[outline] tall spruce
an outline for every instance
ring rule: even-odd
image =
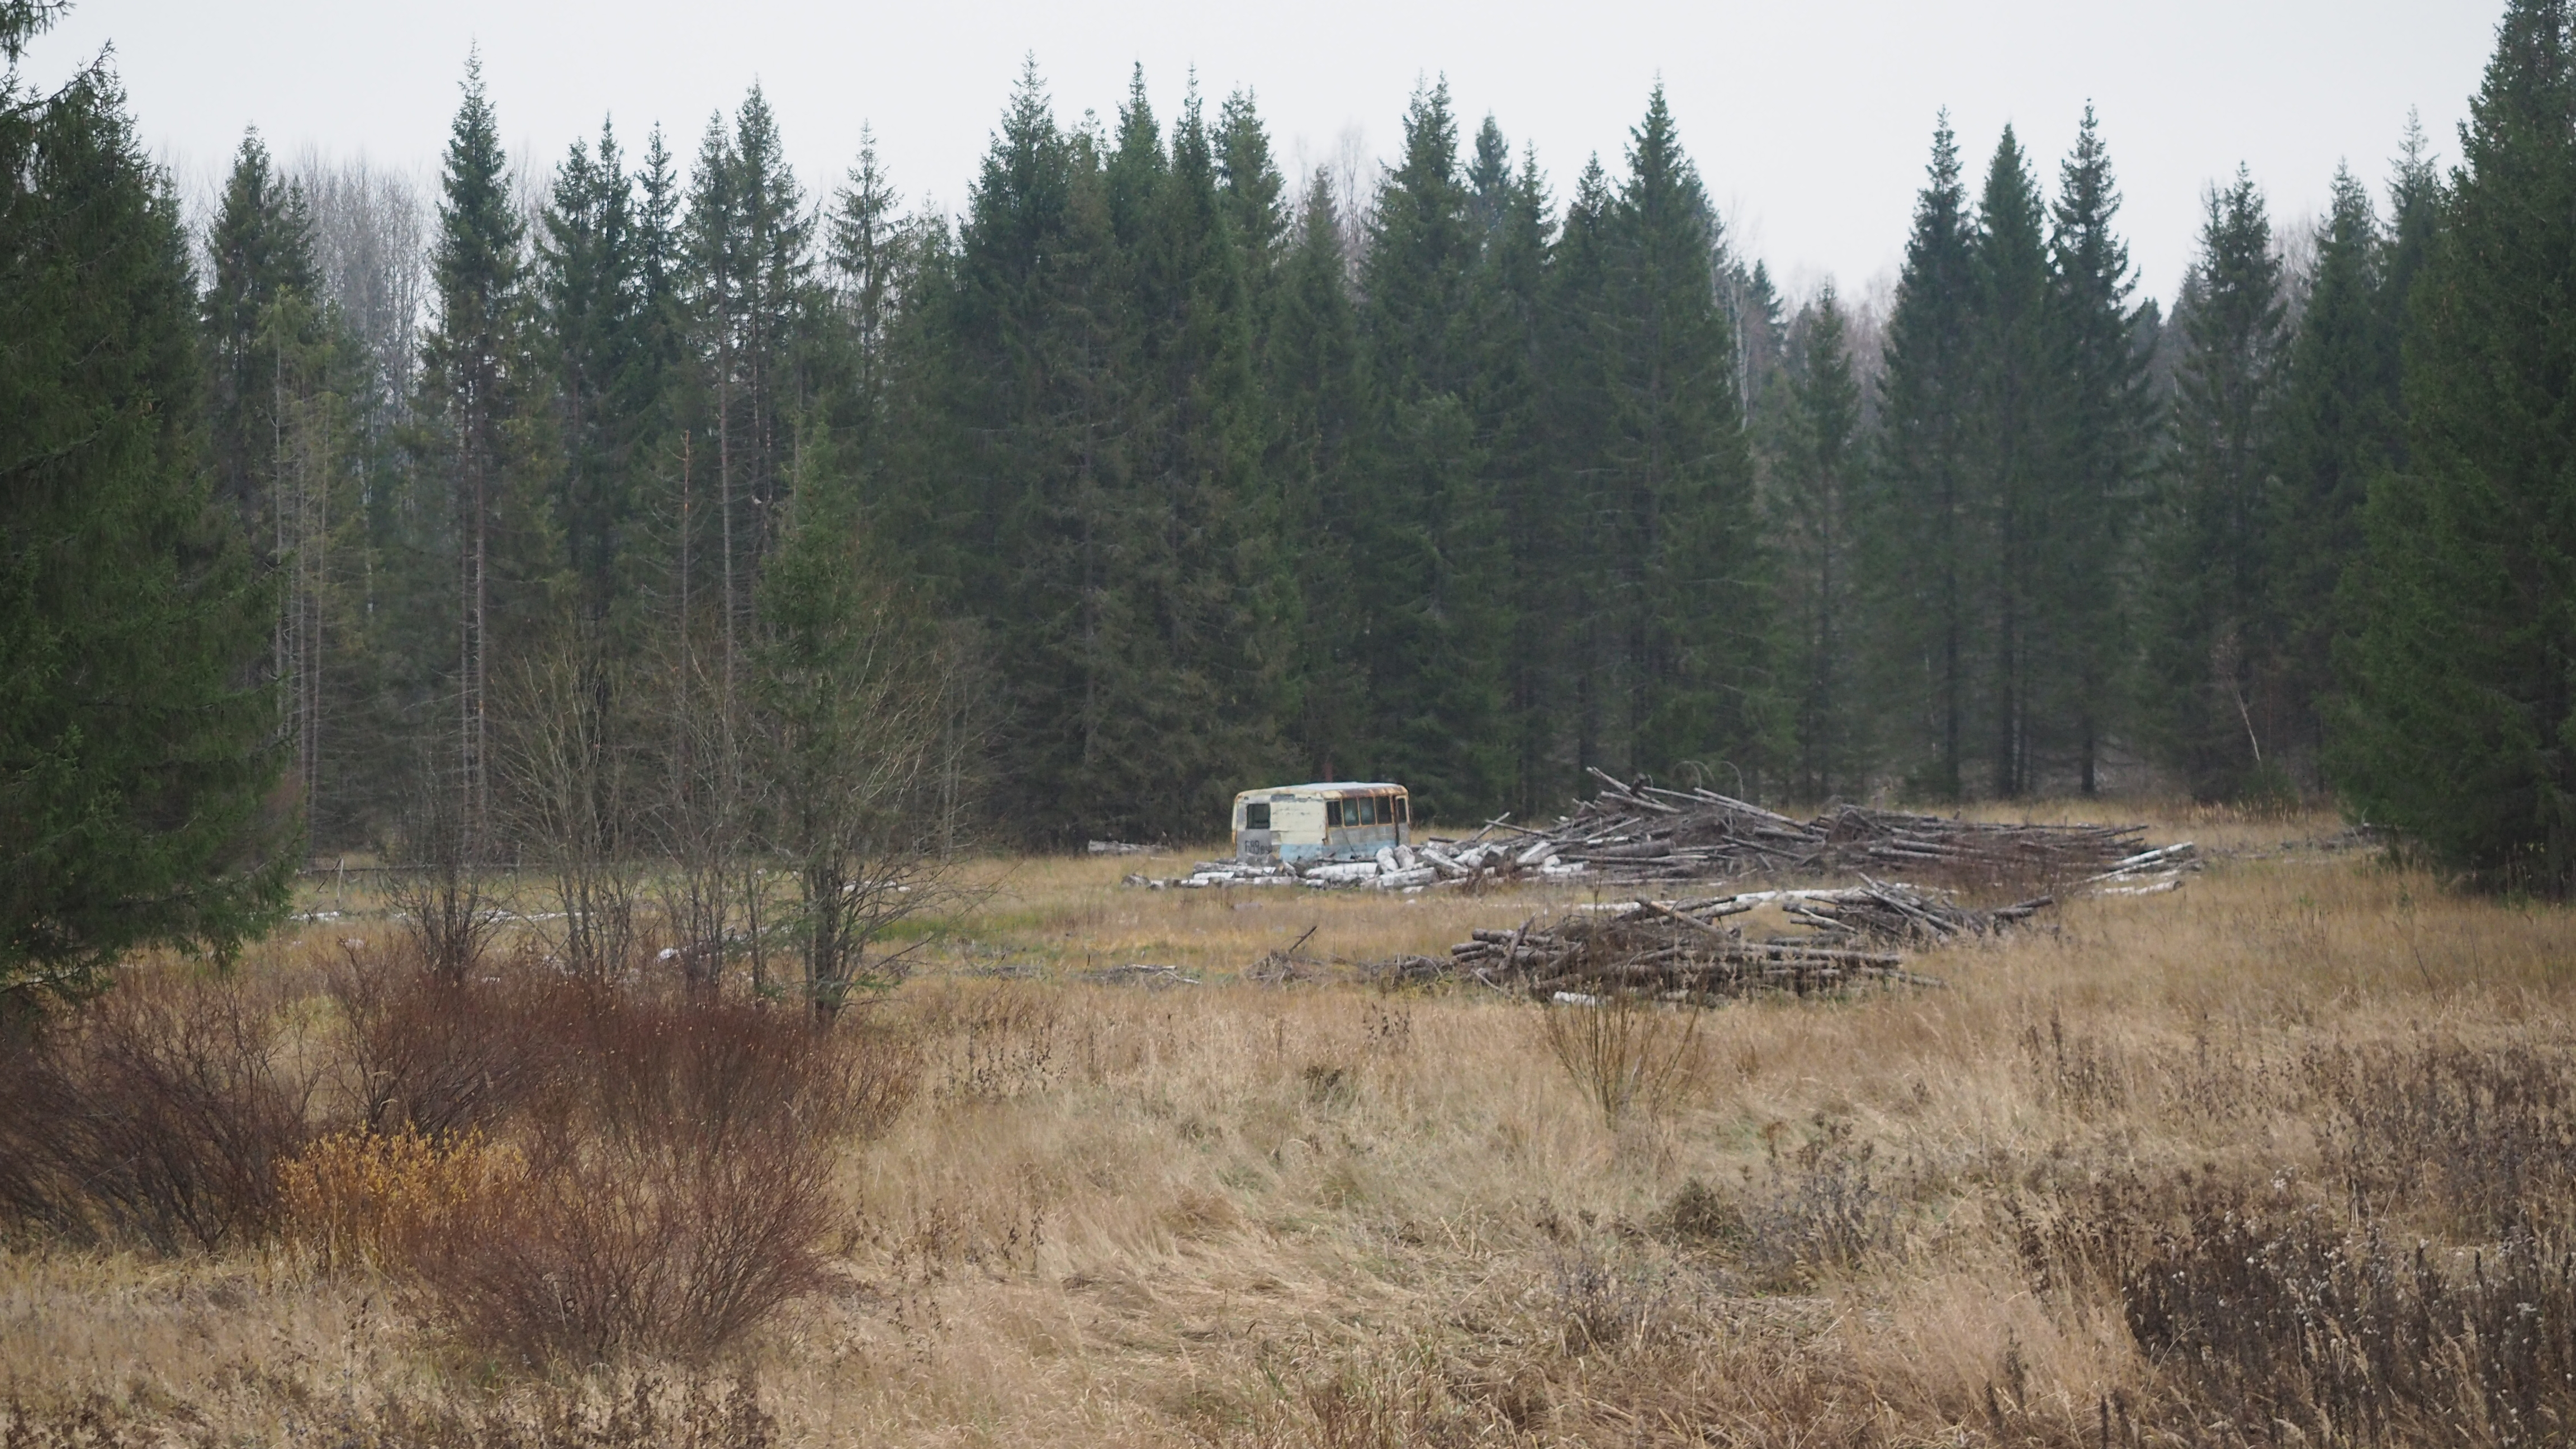
[[[2272,520],[2286,314],[2282,269],[2261,195],[2241,167],[2234,184],[2210,193],[2199,248],[2176,312],[2184,343],[2176,383],[2171,472],[2157,524],[2146,669],[2156,708],[2151,719],[2159,752],[2200,798],[2231,798],[2281,787],[2280,751],[2295,719],[2281,676],[2285,635],[2274,612]]]
[[[1976,309],[1973,233],[1955,139],[1945,115],[1938,124],[1887,329],[1882,388],[1882,441],[1862,511],[1861,556],[1865,562],[1874,690],[1912,787],[1938,799],[1959,800],[1968,785],[1974,698],[1982,519],[1974,506],[1970,463],[1971,377]]]
[[[1791,707],[1796,751],[1781,784],[1800,799],[1822,801],[1856,791],[1867,779],[1866,717],[1854,678],[1856,482],[1864,467],[1860,390],[1849,349],[1847,318],[1830,284],[1796,318],[1789,332],[1788,390],[1792,398],[1771,518],[1781,557],[1783,632],[1790,644],[1782,679]]]
[[[1501,526],[1469,398],[1475,380],[1471,288],[1479,253],[1459,161],[1456,125],[1444,83],[1418,90],[1405,117],[1403,154],[1379,187],[1362,267],[1360,320],[1368,382],[1365,484],[1358,497],[1353,597],[1359,613],[1363,734],[1357,774],[1406,781],[1425,817],[1455,819],[1495,805],[1509,776],[1502,657],[1508,637],[1498,608],[1505,564]]]
[[[2370,479],[2397,464],[2399,453],[2400,328],[2385,303],[2386,244],[2367,191],[2347,169],[2337,168],[2328,214],[2317,226],[2314,260],[2294,337],[2284,360],[2278,431],[2278,485],[2270,509],[2272,607],[2280,622],[2284,718],[2276,751],[2290,756],[2304,773],[2298,783],[2316,789],[2335,641],[2349,630],[2336,604],[2343,577],[2363,552],[2362,517]]]
[[[2098,790],[2103,746],[2123,720],[2116,700],[2130,646],[2120,562],[2126,552],[2151,430],[2146,351],[2138,343],[2145,311],[2129,303],[2136,283],[2126,246],[2114,230],[2120,199],[2094,111],[2086,105],[2075,146],[2061,166],[2058,195],[2051,209],[2050,341],[2061,394],[2050,406],[2055,435],[2036,587],[2046,629],[2036,640],[2034,696],[2075,757],[2077,787],[2088,797]]]
[[[553,389],[562,462],[554,477],[553,515],[562,532],[565,566],[575,580],[576,616],[584,632],[603,633],[631,587],[632,564],[627,555],[638,507],[634,432],[643,412],[631,390],[645,362],[644,301],[633,193],[612,128],[604,122],[596,150],[577,140],[558,169],[541,221],[533,279]]]
[[[18,1014],[98,989],[128,951],[155,944],[228,954],[283,911],[297,833],[291,808],[272,794],[287,758],[268,663],[279,595],[246,548],[236,514],[217,503],[204,446],[205,356],[179,203],[166,174],[147,161],[114,75],[92,64],[49,95],[22,88],[16,61],[49,13],[21,6],[0,11],[0,329],[0,598],[0,1013]]]
[[[341,589],[360,511],[358,482],[366,460],[358,421],[366,384],[340,314],[321,295],[311,211],[302,188],[278,173],[256,134],[245,136],[208,235],[210,284],[200,306],[209,362],[208,433],[217,492],[236,512],[264,565],[281,576],[280,612],[273,632],[273,667],[285,694],[294,786],[321,838],[346,839],[350,805],[334,778],[326,789],[326,755],[346,755],[339,732],[324,721],[347,715],[359,692],[360,619]]]
[[[1753,480],[1738,383],[1734,329],[1719,304],[1712,260],[1718,251],[1713,210],[1682,148],[1661,86],[1631,134],[1627,173],[1605,227],[1608,281],[1601,360],[1607,416],[1602,462],[1606,496],[1616,517],[1622,645],[1626,663],[1624,725],[1628,770],[1757,790],[1778,740],[1765,561],[1754,528]]]
[[[2004,128],[1981,193],[1972,256],[1976,302],[1971,330],[1968,477],[1987,567],[1983,571],[1980,725],[1986,737],[1988,787],[1999,797],[2016,798],[2034,790],[2062,722],[2048,711],[2050,649],[2058,640],[2044,573],[2052,545],[2055,410],[2062,398],[2049,299],[2052,279],[2038,186],[2011,127]]]
[[[420,410],[428,472],[446,494],[452,539],[454,668],[446,690],[454,711],[449,777],[437,808],[468,861],[489,849],[492,800],[492,663],[505,615],[524,603],[515,589],[531,572],[524,557],[539,512],[519,424],[535,380],[528,376],[521,222],[513,204],[505,156],[477,57],[470,58],[443,165],[433,270],[436,319],[424,342]]]
[[[1610,276],[1609,226],[1613,200],[1605,170],[1596,154],[1578,175],[1550,257],[1543,296],[1552,490],[1566,519],[1567,549],[1557,571],[1557,626],[1566,650],[1561,729],[1569,735],[1570,762],[1577,772],[1626,766],[1623,743],[1614,728],[1614,699],[1625,669],[1618,647],[1621,566],[1612,532],[1618,520],[1609,475],[1601,465],[1608,445],[1610,410],[1605,357]]]
[[[2408,452],[2403,470],[2378,476],[2367,503],[2368,611],[2348,659],[2350,691],[2330,745],[2335,778],[2358,814],[2411,835],[2443,863],[2493,882],[2561,894],[2576,885],[2576,521],[2567,480],[2576,458],[2562,422],[2567,399],[2576,393],[2576,334],[2557,297],[2576,267],[2576,39],[2566,0],[2514,0],[2499,25],[2497,45],[2462,133],[2463,159],[2442,206],[2441,229],[2411,286],[2404,390]]]
[[[704,517],[685,544],[701,577],[687,581],[692,596],[713,598],[713,646],[719,688],[728,714],[736,707],[758,569],[783,504],[803,394],[799,363],[800,328],[812,302],[813,222],[800,187],[786,163],[774,114],[756,85],[737,110],[729,129],[722,116],[711,118],[690,183],[685,222],[691,349],[700,377],[693,420],[712,445]]]
[[[1277,282],[1262,380],[1276,416],[1277,442],[1267,470],[1280,494],[1281,538],[1293,544],[1297,586],[1297,661],[1282,708],[1305,772],[1330,779],[1360,758],[1360,619],[1354,600],[1354,452],[1360,416],[1359,344],[1341,221],[1329,177],[1320,170],[1309,177],[1292,241]]]
[[[1504,804],[1523,817],[1563,801],[1578,785],[1559,749],[1559,685],[1564,659],[1560,562],[1566,555],[1568,521],[1552,475],[1547,407],[1545,289],[1551,207],[1533,155],[1515,164],[1498,124],[1489,116],[1480,128],[1466,172],[1477,233],[1478,258],[1471,284],[1471,346],[1478,360],[1468,401],[1487,466],[1508,564],[1505,593],[1491,602],[1508,634],[1505,653],[1503,741],[1511,759]]]

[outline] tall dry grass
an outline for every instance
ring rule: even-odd
[[[1651,1109],[1614,1113],[1548,1048],[1538,1009],[1479,988],[1260,987],[1234,974],[1313,927],[1305,953],[1352,962],[1422,951],[1588,895],[1400,896],[1128,891],[1119,861],[993,862],[994,899],[947,965],[908,984],[867,1025],[903,1045],[918,1088],[881,1135],[852,1134],[830,1155],[817,1283],[719,1355],[755,1376],[780,1443],[2541,1444],[2569,1439],[2567,1372],[2576,934],[2561,910],[2465,897],[2361,854],[2315,850],[2335,824],[2197,816],[2157,827],[2231,851],[2175,894],[2073,902],[2025,932],[1944,955],[1944,989],[1730,1005],[1695,1021],[1691,1071]],[[22,1239],[0,1263],[0,1390],[51,1414],[103,1393],[120,1413],[261,1435],[335,1384],[424,1415],[466,1401],[432,1317],[391,1311],[369,1280],[281,1250],[231,1246],[164,1257]],[[1176,965],[1207,984],[1158,990],[1085,984],[1081,971],[1133,962]],[[317,989],[304,1009],[327,1028],[341,1009]]]

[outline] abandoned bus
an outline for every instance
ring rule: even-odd
[[[1246,790],[1235,797],[1232,824],[1237,859],[1268,861],[1354,860],[1372,857],[1381,849],[1409,843],[1409,794],[1402,785],[1378,782],[1324,782]]]

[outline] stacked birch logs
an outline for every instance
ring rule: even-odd
[[[2055,825],[1985,822],[1845,806],[1804,822],[1707,789],[1684,791],[1624,782],[1595,769],[1600,792],[1550,828],[1534,829],[1493,822],[1477,835],[1506,831],[1520,846],[1510,860],[1548,861],[1554,874],[1583,873],[1588,884],[1621,885],[1760,875],[1892,872],[1957,880],[2077,881],[2131,864],[2140,855],[2144,826]],[[2167,848],[2176,862],[2192,853],[2186,845]]]
[[[1704,1000],[1779,989],[1803,994],[1865,981],[1938,985],[1905,969],[1907,957],[1889,946],[1937,946],[1969,936],[1993,934],[2051,904],[2045,897],[1990,911],[1970,910],[1941,895],[1875,881],[1851,888],[1765,891],[1670,902],[1644,900],[1571,912],[1542,927],[1534,918],[1515,930],[1483,929],[1450,949],[1453,968],[1501,989],[1524,991],[1541,1000],[1639,993],[1671,1000]],[[1751,939],[1722,920],[1774,904],[1807,935]]]

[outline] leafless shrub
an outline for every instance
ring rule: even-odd
[[[531,1381],[505,1394],[357,1397],[342,1393],[318,1394],[307,1384],[253,1371],[248,1375],[288,1408],[290,1439],[377,1449],[768,1449],[779,1441],[778,1426],[747,1374],[724,1379],[665,1369],[642,1369],[620,1376]],[[184,1403],[171,1412],[139,1418],[104,1396],[94,1394],[74,1403],[50,1407],[14,1400],[0,1405],[0,1446],[17,1449],[156,1449],[173,1444],[206,1449],[235,1442]]]
[[[1551,1266],[1552,1314],[1561,1352],[1568,1357],[1631,1348],[1672,1331],[1676,1297],[1671,1274],[1648,1263],[1615,1259],[1587,1249],[1558,1253]]]
[[[538,651],[518,664],[505,689],[500,765],[511,835],[535,851],[555,907],[541,927],[563,968],[576,976],[603,980],[629,970],[641,955],[642,870],[638,862],[639,747],[625,717],[631,708],[629,675],[605,653],[575,638]]]
[[[1615,1125],[1634,1107],[1657,1113],[1677,1101],[1697,1084],[1701,1069],[1698,1034],[1700,1011],[1694,1008],[1670,1008],[1630,993],[1616,993],[1584,1004],[1562,1003],[1547,1008],[1541,1019],[1541,1032],[1551,1053],[1610,1125]]]
[[[2429,1040],[2415,1044],[2324,1050],[2310,1060],[2310,1077],[2324,1105],[2320,1147],[2327,1171],[2339,1179],[2365,1219],[2406,1212],[2422,1215],[2425,1226],[2483,1240],[2523,1233],[2557,1236],[2576,1224],[2576,1062],[2567,1053],[2520,1046],[2492,1049]]]
[[[864,1030],[822,1031],[800,1013],[560,992],[514,1023],[523,1035],[546,1043],[556,1066],[518,1115],[528,1170],[500,1181],[484,1199],[427,1223],[402,1270],[432,1316],[477,1350],[520,1364],[594,1363],[637,1352],[698,1361],[724,1348],[788,1299],[821,1286],[825,1265],[816,1245],[833,1216],[828,1180],[836,1146],[850,1133],[880,1130],[908,1096],[915,1073],[902,1045]]]
[[[1849,1271],[1892,1240],[1897,1225],[1896,1204],[1880,1184],[1875,1144],[1858,1139],[1848,1120],[1819,1117],[1813,1134],[1791,1152],[1781,1153],[1775,1138],[1768,1181],[1751,1193],[1744,1211],[1747,1264],[1758,1286],[1777,1289],[1801,1287],[1818,1271]]]
[[[328,978],[328,989],[345,1018],[344,1050],[360,1124],[368,1131],[391,1132],[408,1128],[437,1137],[477,1126],[494,1127],[544,1087],[557,1068],[556,1040],[529,1025],[562,1015],[544,998],[569,995],[566,985],[533,983],[518,974],[468,978],[405,960],[370,959],[351,951]]]
[[[2351,1234],[2314,1209],[2277,1216],[2241,1212],[2202,1217],[2163,1241],[2123,1288],[2127,1322],[2139,1345],[2166,1367],[2193,1423],[2236,1425],[2221,1441],[2491,1445],[2560,1443],[2576,1416],[2576,1272],[2568,1258],[2519,1233],[2488,1249],[2453,1254],[2389,1241],[2375,1231]]]
[[[829,1222],[828,1155],[808,1140],[762,1134],[715,1155],[674,1141],[647,1152],[595,1150],[562,1155],[425,1233],[406,1267],[434,1317],[475,1350],[528,1366],[598,1363],[636,1352],[700,1361],[733,1341],[785,1301],[824,1284],[823,1261],[814,1245]]]
[[[425,767],[399,833],[401,866],[386,877],[385,898],[413,955],[424,966],[452,982],[463,982],[481,965],[507,913],[481,858],[486,842],[469,818],[466,804],[435,769]]]
[[[899,983],[935,932],[924,929],[977,897],[959,871],[954,839],[964,804],[958,785],[975,739],[961,728],[961,682],[972,676],[953,641],[919,620],[894,592],[870,583],[864,559],[799,548],[772,578],[783,582],[765,643],[760,719],[770,845],[790,869],[797,893],[785,925],[803,957],[805,995],[815,1012],[829,1018],[856,996]],[[798,525],[829,532],[820,519]]]
[[[278,1003],[273,994],[232,978],[132,971],[113,990],[34,1040],[0,1046],[0,1209],[19,1224],[77,1241],[133,1241],[167,1252],[228,1247],[259,1236],[276,1220],[279,1166],[307,1141],[306,1108],[313,1084],[289,1065],[279,1039]]]

